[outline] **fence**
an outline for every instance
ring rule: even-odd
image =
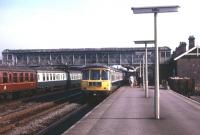
[[[169,80],[169,85],[171,89],[181,94],[189,97],[189,96],[194,94],[195,90],[195,81],[193,79],[185,77],[184,78],[176,77],[170,77]]]

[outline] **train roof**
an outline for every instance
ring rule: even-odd
[[[26,67],[22,67],[8,66],[0,66],[0,71],[34,71],[34,69],[31,69]]]
[[[123,70],[112,67],[106,65],[100,64],[94,64],[90,65],[86,65],[83,69],[82,67],[83,70],[90,68],[103,68],[110,69],[116,71],[123,71]]]
[[[111,68],[109,66],[101,64],[90,64],[92,65],[87,65],[84,67],[83,68],[83,69],[92,68]]]

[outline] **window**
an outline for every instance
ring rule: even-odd
[[[161,52],[161,57],[165,57],[165,52]]]
[[[53,80],[55,80],[55,74],[53,74]]]
[[[7,81],[12,82],[12,75],[13,74],[9,73],[9,80]]]
[[[35,80],[33,78],[33,73],[30,73],[30,81],[31,81]]]
[[[25,81],[29,81],[28,73],[25,73]]]
[[[20,73],[20,82],[23,82],[23,73]]]
[[[56,76],[56,80],[60,80],[60,74],[57,74]]]
[[[82,73],[82,79],[85,80],[89,80],[89,71],[88,70],[84,70]]]
[[[166,52],[166,57],[170,57],[171,53],[170,52]]]
[[[43,81],[45,81],[45,74],[42,74],[43,78]]]
[[[17,83],[17,73],[13,73],[13,82]]]
[[[3,75],[3,83],[8,83],[8,77],[6,72],[4,72]]]
[[[50,73],[50,80],[52,80],[52,73]]]
[[[63,76],[63,81],[65,78],[64,77],[64,73]]]
[[[108,70],[102,70],[101,73],[101,79],[104,80],[108,80]]]
[[[47,82],[49,79],[49,74],[47,74]]]
[[[99,80],[100,78],[100,70],[91,70],[91,74],[90,79],[93,80]]]
[[[12,55],[8,55],[8,60],[12,60]]]

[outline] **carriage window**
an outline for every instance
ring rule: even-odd
[[[90,75],[91,80],[99,80],[100,78],[100,70],[91,70],[91,77]]]
[[[82,73],[82,79],[85,80],[89,80],[89,71],[88,70],[84,70]]]
[[[56,80],[60,80],[60,75],[58,73],[56,76]]]
[[[82,77],[80,73],[78,74],[78,78],[80,81]]]
[[[102,70],[101,75],[101,79],[104,80],[108,80],[108,70]]]
[[[11,82],[12,80],[12,74],[10,72],[9,76],[9,80],[7,81]]]
[[[7,83],[8,82],[8,78],[7,73],[3,73],[3,83]]]
[[[50,80],[52,80],[52,73],[50,73]]]
[[[20,82],[23,82],[23,73],[20,73]]]
[[[17,73],[13,73],[13,82],[17,82]]]
[[[28,73],[25,73],[25,81],[29,81],[28,77]]]
[[[49,79],[49,74],[47,74],[47,82]]]
[[[33,81],[33,73],[31,73],[30,76],[30,81]]]
[[[43,75],[43,81],[45,81],[45,74],[41,74]]]
[[[55,74],[53,74],[53,80],[55,80]]]

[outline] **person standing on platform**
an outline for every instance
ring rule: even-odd
[[[131,76],[129,78],[129,83],[132,88],[133,88],[134,84],[134,78],[135,77]]]

